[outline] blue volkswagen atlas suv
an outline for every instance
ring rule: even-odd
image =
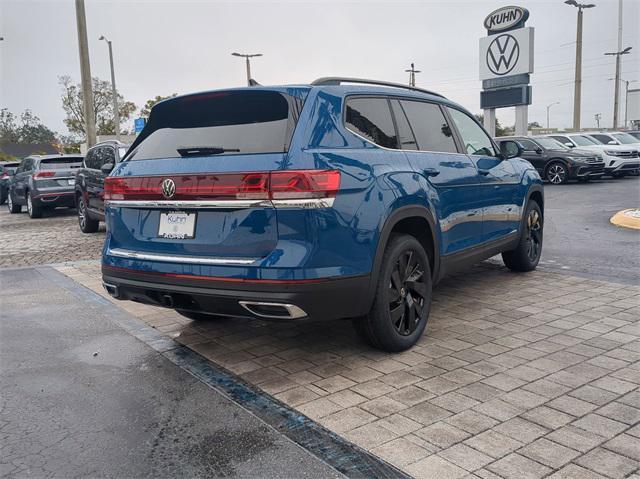
[[[163,101],[153,107],[148,123],[104,184],[106,235],[101,269],[105,288],[113,297],[172,308],[192,320],[228,316],[292,321],[352,318],[358,332],[375,347],[388,351],[403,351],[416,343],[427,325],[433,285],[446,274],[502,252],[505,265],[516,271],[532,271],[539,261],[543,236],[543,192],[541,179],[530,163],[517,157],[523,150],[517,142],[503,142],[501,151],[469,112],[439,94],[395,84],[358,79],[324,78],[307,85],[267,87],[257,86],[191,94]]]

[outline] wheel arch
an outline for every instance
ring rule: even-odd
[[[439,242],[435,220],[431,212],[424,206],[410,205],[398,208],[389,215],[385,221],[379,236],[370,277],[366,308],[367,312],[372,304],[379,275],[384,251],[392,234],[397,233],[408,234],[415,237],[425,248],[429,256],[432,278],[436,283],[440,267]],[[422,235],[423,228],[427,228]]]

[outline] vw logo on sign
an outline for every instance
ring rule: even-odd
[[[520,48],[518,42],[515,37],[509,34],[503,34],[497,36],[488,47],[486,55],[486,62],[490,71],[496,75],[506,75],[514,69],[518,62],[520,52]]]
[[[162,181],[162,192],[165,198],[169,199],[169,198],[173,197],[176,191],[176,187],[175,183],[172,179],[168,178]]]

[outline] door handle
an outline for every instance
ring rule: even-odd
[[[490,171],[491,170],[482,169],[478,169],[478,173],[483,176],[485,176],[489,175]]]
[[[439,175],[440,173],[440,171],[434,168],[425,168],[423,171],[424,174],[428,177],[434,177]]]

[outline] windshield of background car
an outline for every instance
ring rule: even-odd
[[[571,139],[579,146],[588,146],[598,145],[602,144],[593,139],[582,135],[574,135],[576,136],[571,136]]]
[[[143,131],[133,145],[126,160],[139,160],[177,157],[182,156],[201,156],[266,153],[283,153],[287,151],[302,105],[302,101],[289,95],[273,91],[255,90],[217,92],[191,95],[159,103],[153,108],[148,122]]]
[[[544,137],[536,137],[535,140],[540,146],[546,149],[570,149],[560,142],[552,138]]]
[[[626,133],[613,133],[612,136],[622,144],[634,144],[639,143],[639,140],[633,137],[633,136]]]
[[[50,169],[79,168],[82,164],[82,157],[62,157],[60,158],[55,158],[45,159],[41,160],[39,164],[39,168],[48,170]]]

